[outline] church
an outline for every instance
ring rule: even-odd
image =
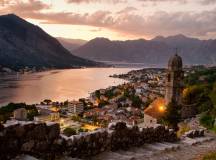
[[[162,117],[166,109],[166,105],[167,105],[172,102],[178,105],[181,105],[182,100],[183,84],[184,73],[183,70],[183,65],[182,58],[177,54],[176,54],[170,58],[168,62],[168,68],[166,78],[166,89],[165,98],[158,98],[151,103],[144,111],[144,123],[148,128],[157,124],[157,120]]]

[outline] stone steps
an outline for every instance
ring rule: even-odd
[[[109,152],[103,153],[92,159],[96,160],[179,160],[179,155],[183,156],[181,157],[187,156],[181,152],[181,148],[188,147],[192,145],[199,144],[200,144],[198,148],[202,147],[202,143],[213,140],[213,138],[211,137],[199,137],[201,138],[190,139],[192,138],[187,138],[179,143],[172,143],[164,142],[160,143],[146,144],[140,147],[134,147],[130,149],[127,151],[123,151]],[[195,148],[190,151],[191,154],[195,154],[195,156],[197,152],[196,148]],[[168,151],[176,151],[172,153],[178,153],[178,151],[180,152],[178,156],[178,154],[169,154],[170,152]]]
[[[149,144],[146,144],[140,147],[134,147],[126,151],[122,150],[121,150],[114,152],[110,152],[112,151],[102,153],[96,156],[91,158],[93,160],[179,160],[179,156],[186,160],[187,155],[185,155],[185,151],[181,151],[186,147],[190,147],[190,151],[187,152],[194,155],[195,155],[199,152],[200,148],[206,149],[206,146],[204,142],[205,142],[213,140],[213,138],[211,137],[200,137],[202,138],[198,138],[192,139],[190,138],[186,138],[179,143],[171,143],[165,142]],[[77,160],[79,159],[66,158],[61,159],[64,160]],[[26,159],[23,158],[18,160],[37,160],[35,159]],[[171,151],[176,151],[174,152],[169,152]],[[196,144],[200,144],[201,145],[196,145]],[[191,147],[192,145],[193,149]]]
[[[213,140],[213,138],[211,137],[202,137],[193,139],[191,138],[186,137],[183,141],[182,139],[182,143],[189,145],[193,146],[192,145],[200,144],[204,142]]]
[[[167,143],[154,143],[152,144],[148,144],[144,145],[141,147],[136,147],[131,149],[127,151],[123,151],[109,152],[103,153],[95,158],[93,159],[96,160],[102,160],[100,159],[107,160],[128,160],[137,159],[141,159],[145,158],[146,160],[150,158],[154,155],[163,152],[172,150],[176,150],[181,147],[180,146],[179,144]]]

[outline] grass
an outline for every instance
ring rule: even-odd
[[[209,95],[214,105],[216,106],[216,93],[212,92],[211,91],[210,95]]]
[[[216,126],[212,128],[211,131],[213,131],[216,135]]]
[[[204,156],[202,160],[216,160],[216,152],[210,152],[212,153],[208,153],[208,154]]]

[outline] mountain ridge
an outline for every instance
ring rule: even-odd
[[[0,66],[10,68],[14,70],[18,70],[26,67],[33,68],[33,67],[38,68],[59,68],[57,69],[70,68],[84,66],[94,66],[98,64],[94,62],[73,55],[66,49],[53,37],[48,34],[39,27],[30,23],[14,14],[9,14],[7,15],[1,15],[0,18]]]
[[[96,38],[91,40],[82,46],[81,46],[73,51],[73,54],[86,58],[93,60],[100,61],[123,61],[135,63],[159,64],[166,64],[167,60],[174,54],[177,48],[180,55],[183,59],[186,64],[216,64],[216,40],[202,40],[195,38],[188,37],[182,34],[171,36],[166,37],[158,36],[150,40],[140,39],[135,40],[115,41],[117,40],[112,41],[106,38]]]
[[[64,37],[56,37],[57,40],[66,48],[71,52],[76,49],[88,42],[88,41],[80,39],[62,38]]]

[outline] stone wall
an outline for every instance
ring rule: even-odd
[[[146,143],[161,142],[161,141],[172,142],[177,141],[176,134],[162,126],[159,126],[155,128],[139,128],[135,126],[129,128],[124,122],[118,122],[118,123],[110,125],[108,129],[103,129],[89,133],[85,133],[69,137],[60,134],[60,129],[58,124],[44,124],[42,123],[38,124],[32,123],[20,124],[16,124],[8,126],[0,126],[0,160],[8,160],[14,157],[19,154],[28,154],[40,158],[50,160],[55,159],[59,157],[66,156],[83,158],[95,155],[105,151],[113,151],[121,149],[126,150],[131,147],[136,146],[140,146]]]

